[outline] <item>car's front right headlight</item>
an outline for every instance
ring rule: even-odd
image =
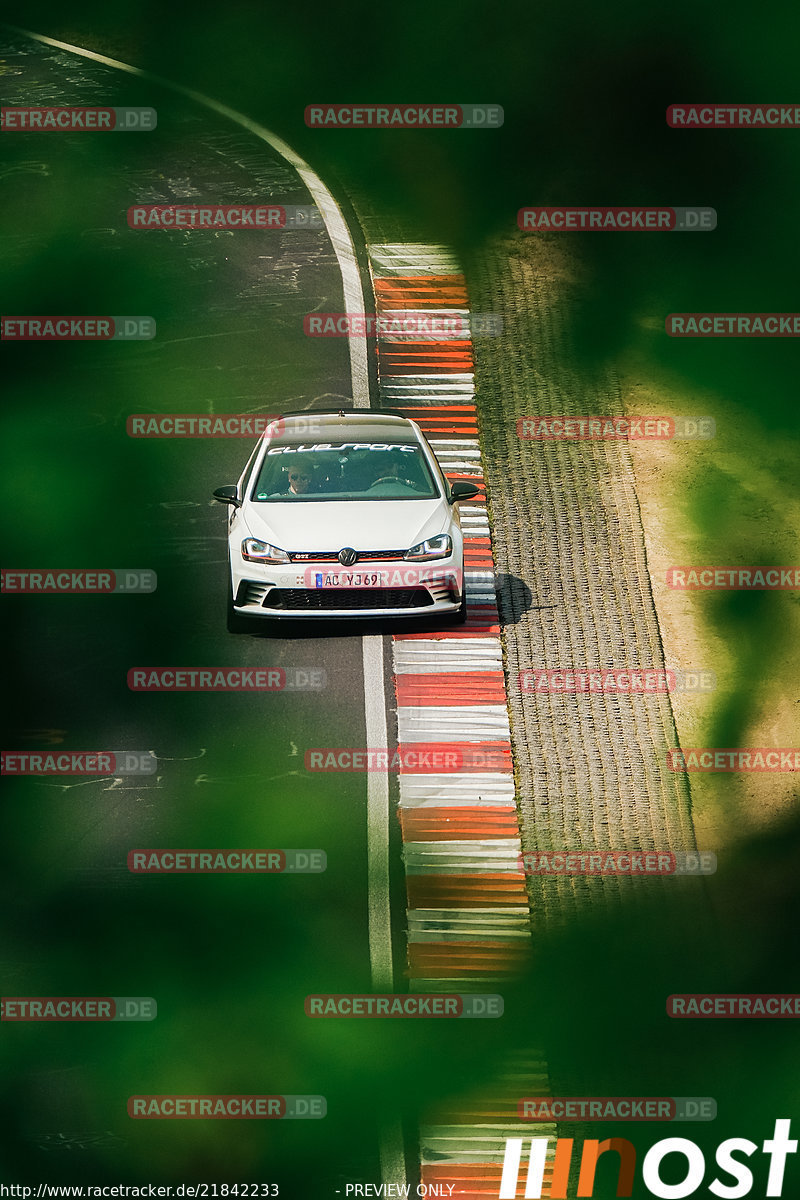
[[[259,563],[290,563],[289,555],[282,549],[251,537],[243,540],[241,547],[242,557],[247,561]]]
[[[452,552],[452,541],[449,535],[442,534],[418,543],[407,551],[404,556],[405,560],[420,561],[428,561],[448,557]]]

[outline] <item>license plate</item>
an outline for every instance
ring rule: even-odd
[[[317,572],[315,576],[315,588],[365,588],[381,586],[386,572]]]

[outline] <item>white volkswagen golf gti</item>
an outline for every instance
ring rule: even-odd
[[[466,618],[462,535],[457,502],[475,497],[478,489],[470,483],[449,484],[419,426],[402,416],[363,410],[323,412],[311,411],[284,415],[268,426],[256,445],[237,484],[217,488],[214,498],[230,506],[228,627],[231,632],[255,632],[257,618],[357,618],[426,616],[457,624]]]

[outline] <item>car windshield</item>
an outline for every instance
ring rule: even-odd
[[[260,503],[295,501],[415,500],[436,498],[439,494],[419,444],[343,443],[337,445],[276,445],[268,450],[251,493],[251,500]]]

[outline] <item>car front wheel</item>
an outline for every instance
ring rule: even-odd
[[[467,605],[466,590],[462,594],[461,603],[459,609],[454,613],[447,615],[446,622],[450,625],[460,625],[465,623],[467,616]]]

